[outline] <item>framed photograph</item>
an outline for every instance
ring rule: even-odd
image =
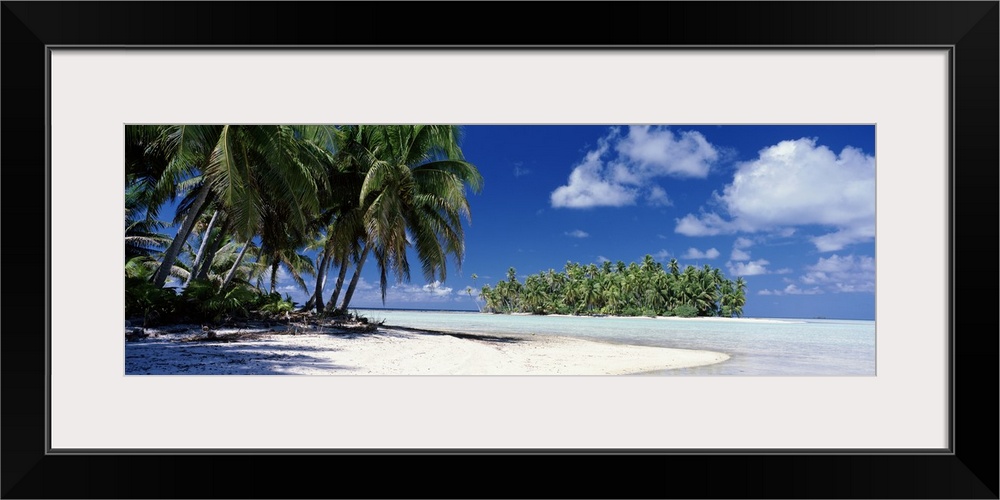
[[[5,85],[4,128],[9,241],[44,240],[45,253],[8,245],[9,272],[33,270],[9,283],[40,283],[36,293],[7,298],[8,322],[4,341],[3,497],[298,497],[324,483],[297,470],[316,461],[351,479],[374,467],[398,472],[400,480],[377,485],[341,478],[329,497],[450,496],[458,490],[427,481],[444,469],[487,486],[473,496],[998,498],[996,430],[975,422],[996,422],[996,328],[968,305],[986,289],[955,276],[993,275],[987,259],[966,258],[997,242],[990,219],[973,230],[967,221],[996,216],[998,2],[579,4],[585,26],[559,43],[510,39],[504,32],[548,33],[558,20],[506,4],[485,4],[492,20],[464,19],[446,4],[152,3],[4,2],[3,7]],[[566,249],[613,225],[633,261],[655,252],[623,239],[646,229],[593,207],[639,205],[669,221],[660,229],[686,241],[645,263],[671,280],[670,262],[713,265],[733,276],[757,276],[762,284],[748,288],[758,316],[808,316],[815,325],[840,328],[843,317],[862,319],[832,333],[843,346],[807,342],[761,369],[763,348],[729,351],[731,372],[690,369],[681,376],[593,376],[582,361],[562,377],[526,371],[419,376],[415,368],[358,376],[211,376],[180,373],[241,373],[177,361],[178,343],[137,351],[123,343],[121,267],[124,144],[138,125],[219,124],[463,124],[471,150],[545,149],[585,127],[591,140],[573,139],[575,159],[556,165],[510,152],[503,160],[511,206],[485,215],[492,222],[514,214],[531,189],[514,183],[550,177],[545,209],[568,211],[592,226],[566,225],[557,234]],[[739,316],[741,282],[719,278],[719,303],[642,302],[635,306],[584,299],[576,309],[511,308],[483,287],[484,306],[495,312]],[[582,482],[548,481],[529,492],[520,481],[495,481],[496,467],[550,468],[561,463],[578,468]],[[797,237],[805,257],[789,264],[756,252],[754,234],[775,234],[768,244],[791,245],[793,232],[818,223],[830,230]],[[440,16],[475,25],[476,34],[454,46],[415,20]],[[699,198],[661,187],[660,178],[698,178],[739,151]],[[791,158],[852,173],[809,180],[772,167]],[[537,239],[524,219],[477,241],[484,247]],[[462,294],[437,280],[414,280],[416,286],[389,292],[459,300]],[[669,141],[675,166],[660,168],[647,147]],[[613,259],[593,251],[593,275],[614,273]],[[213,491],[198,491],[189,473],[212,470]],[[357,301],[377,298],[378,286],[362,279]],[[815,198],[829,193],[838,210],[816,210]],[[517,140],[516,133],[540,136],[551,131],[547,144]],[[270,290],[279,292],[279,259],[276,255]],[[429,330],[449,318],[426,315]],[[632,334],[647,349],[664,348]],[[486,184],[500,170],[482,169]],[[622,473],[642,476],[623,486]]]

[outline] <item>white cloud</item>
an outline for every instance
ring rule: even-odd
[[[610,141],[617,133],[617,129],[607,136],[598,140],[598,148],[587,153],[582,163],[575,167],[569,178],[568,184],[558,188],[550,194],[552,207],[585,208],[597,206],[618,206],[631,205],[635,203],[636,191],[611,182],[605,179],[606,171],[602,158],[610,148]]]
[[[734,242],[733,247],[737,249],[743,249],[748,248],[753,245],[753,241],[748,238],[742,237],[738,237]]]
[[[558,187],[551,194],[551,205],[557,208],[585,208],[601,206],[617,207],[634,204],[642,189],[659,177],[688,177],[703,178],[707,176],[712,164],[718,160],[720,153],[697,131],[683,131],[676,134],[664,127],[631,126],[623,137],[621,128],[613,128],[608,135],[599,139],[597,148],[587,152],[582,162],[574,167],[566,185]],[[665,190],[658,186],[651,186],[647,195],[647,203],[658,206],[670,205],[670,201]]]
[[[356,290],[372,290],[377,289],[375,285],[367,282],[362,276],[358,282],[356,286]],[[345,287],[349,286],[349,278],[345,278],[345,282],[343,286]]]
[[[793,270],[789,268],[783,268],[773,272],[776,274],[789,274],[793,272]]]
[[[733,248],[730,259],[734,261],[747,261],[751,258],[749,253],[745,251],[741,250],[737,248]]]
[[[597,256],[597,260],[599,263],[610,262],[610,259],[609,259],[602,255],[598,255],[600,256]]]
[[[822,285],[831,291],[838,292],[875,292],[875,264],[874,257],[849,255],[841,257],[835,254],[827,258],[820,258],[816,264],[807,267],[807,273],[799,278],[801,282],[808,285]]]
[[[788,295],[809,295],[822,294],[823,292],[817,287],[809,289],[800,289],[794,284],[790,284],[784,289],[784,293]]]
[[[708,174],[711,164],[719,158],[719,153],[704,137],[701,133],[693,131],[683,131],[676,134],[665,127],[631,126],[627,135],[615,145],[615,149],[628,164],[631,172],[639,178],[649,178],[669,175],[680,177],[705,178]]]
[[[574,230],[563,233],[567,236],[570,236],[576,238],[585,238],[589,237],[589,233],[586,232],[578,229]]]
[[[713,213],[704,213],[700,216],[689,214],[680,219],[676,219],[677,224],[675,228],[675,232],[688,236],[710,236],[717,235],[721,233],[731,233],[737,231],[731,222],[725,220],[717,214]]]
[[[875,158],[855,148],[847,147],[838,155],[825,146],[817,146],[815,139],[803,138],[795,141],[784,141],[760,151],[757,159],[739,164],[732,181],[715,198],[728,214],[728,219],[715,213],[689,214],[677,220],[676,232],[690,236],[697,236],[743,232],[775,231],[790,237],[796,226],[817,225],[835,228],[833,232],[812,238],[819,251],[836,251],[849,244],[867,241],[874,237],[875,195]]]
[[[433,283],[427,284],[420,288],[422,291],[436,296],[446,296],[452,293],[453,288],[443,286],[440,281],[434,281]]]
[[[774,295],[778,296],[783,295],[815,295],[825,293],[817,287],[809,289],[801,289],[792,283],[782,290],[768,290],[766,289],[758,291],[758,295]]]
[[[682,258],[687,259],[714,259],[718,257],[720,253],[717,249],[713,248],[708,249],[707,251],[703,252],[695,248],[689,248]]]
[[[731,276],[749,276],[767,274],[768,270],[765,268],[770,262],[761,258],[755,261],[745,262],[727,262],[726,266]]]
[[[647,203],[652,206],[672,206],[673,204],[667,195],[665,190],[658,186],[653,186],[650,190],[650,192],[647,196]]]
[[[422,285],[416,285],[409,283],[400,283],[389,287],[385,293],[385,300],[387,304],[397,302],[441,302],[449,300],[453,297],[452,288],[445,286],[439,281]],[[371,286],[363,291],[359,302],[373,302],[382,303],[382,296],[377,287]],[[464,289],[460,293],[465,294]]]
[[[401,303],[442,302],[450,301],[456,296],[468,297],[464,289],[455,292],[451,287],[446,287],[439,281],[422,285],[403,283],[393,285],[386,289],[386,304]],[[352,299],[352,307],[367,307],[374,306],[378,307],[382,306],[381,292],[377,286],[364,282],[363,277],[359,282],[355,295]],[[341,300],[344,296],[342,291]]]
[[[832,233],[810,238],[819,251],[824,252],[835,251],[843,249],[847,245],[855,243],[868,241],[875,236],[875,229],[874,224],[847,228]]]
[[[672,254],[666,250],[665,249],[661,249],[661,250],[655,253],[651,254],[656,260],[658,260],[662,261],[671,256]]]

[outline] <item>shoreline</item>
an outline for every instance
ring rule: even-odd
[[[742,317],[705,316],[695,317],[659,316],[654,317],[644,316],[596,315],[550,314],[539,314],[519,312],[507,313],[497,313],[481,312],[473,310],[428,310],[388,309],[383,311],[403,313],[466,313],[470,314],[527,317],[555,317],[589,319],[638,319],[680,321],[700,321],[704,322],[711,321],[768,324],[803,324],[811,320],[848,321],[869,321],[867,320],[854,320],[830,318],[764,318]],[[383,309],[358,308],[357,311],[364,311],[381,312]]]
[[[569,337],[524,335],[461,333],[382,325],[370,333],[328,327],[292,325],[274,328],[218,328],[216,339],[208,339],[198,327],[179,331],[180,325],[146,329],[149,337],[125,342],[125,375],[210,375],[233,374],[256,375],[286,374],[295,375],[586,375],[625,375],[710,365],[727,361],[731,356],[718,352],[606,343]]]
[[[803,320],[792,320],[776,319],[754,318],[737,318],[714,316],[690,317],[664,316],[648,317],[650,316],[628,316],[606,315],[595,316],[558,314],[542,315],[524,314],[531,316],[544,316],[574,318],[613,319],[642,319],[655,320],[709,322],[713,321],[728,322],[763,323],[764,324],[799,324],[806,322]]]

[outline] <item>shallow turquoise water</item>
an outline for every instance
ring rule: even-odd
[[[636,318],[605,318],[497,315],[470,312],[376,310],[358,310],[360,314],[377,321],[385,320],[386,325],[446,331],[516,335],[552,335],[576,337],[605,342],[715,351],[730,354],[731,360],[710,366],[658,372],[654,375],[848,376],[874,376],[876,372],[876,338],[874,321],[785,319],[761,321],[734,321],[705,319],[691,320]]]

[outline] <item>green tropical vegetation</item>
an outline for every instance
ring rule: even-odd
[[[508,270],[506,280],[499,281],[494,286],[486,285],[480,290],[480,296],[485,302],[484,311],[498,313],[646,316],[679,316],[683,317],[706,316],[740,317],[745,303],[746,283],[741,276],[734,281],[726,278],[718,268],[687,266],[682,272],[675,258],[665,267],[650,255],[646,255],[641,263],[605,262],[599,266],[595,264],[582,265],[568,261],[562,273],[552,270],[527,276],[523,283],[519,281],[514,267]]]
[[[322,315],[341,315],[347,312],[364,265],[370,260],[379,271],[383,302],[390,280],[407,281],[412,277],[408,251],[417,257],[424,279],[445,281],[449,258],[459,266],[465,253],[462,220],[472,220],[466,190],[479,191],[484,181],[475,166],[464,159],[460,146],[460,127],[440,125],[157,125],[125,127],[125,265],[126,317],[143,319],[144,324],[190,321],[212,321],[291,312],[296,304],[276,291],[279,272],[288,274],[311,298],[304,308]],[[173,221],[160,221],[160,209],[169,202],[178,202]],[[328,275],[336,270],[337,281],[332,296],[326,301],[322,295]],[[354,273],[341,299],[342,287],[350,270]],[[172,237],[161,232],[170,225],[178,228]],[[305,277],[314,277],[317,285],[309,291]],[[182,287],[167,285],[170,277]],[[315,262],[307,254],[315,250]]]

